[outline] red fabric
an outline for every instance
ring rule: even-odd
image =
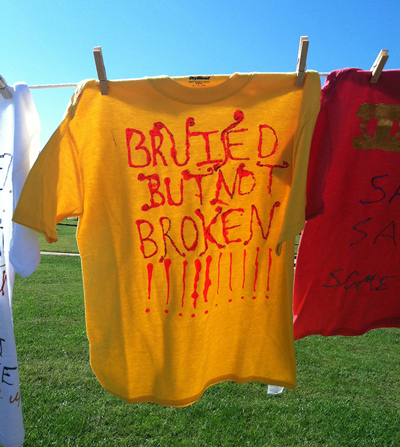
[[[294,318],[294,338],[299,339],[312,334],[329,335],[359,335],[377,327],[400,327],[400,75],[400,70],[384,71],[376,84],[370,84],[371,73],[356,69],[346,69],[333,72],[329,75],[321,93],[321,110],[314,132],[308,175],[306,214],[309,220],[306,224],[300,243],[296,267],[293,308]]]

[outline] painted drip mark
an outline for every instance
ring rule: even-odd
[[[259,265],[258,261],[259,251],[260,250],[258,246],[257,248],[257,251],[255,263],[255,271],[254,284],[253,289],[254,293],[256,291],[256,287],[258,275],[258,269]],[[252,298],[255,299],[255,297]]]
[[[246,249],[244,249],[243,260],[243,276],[242,289],[244,289],[245,284],[246,268],[245,264],[246,260]]]
[[[191,295],[193,299],[193,305],[194,309],[196,309],[197,299],[199,295],[197,292],[197,287],[200,275],[201,267],[201,263],[199,259],[197,259],[195,260],[195,264],[196,272],[194,282],[194,289],[192,295]]]
[[[205,260],[205,266],[199,258],[194,260],[195,273],[193,283],[193,289],[190,296],[193,300],[193,309],[196,310],[198,301],[200,294],[199,287],[201,287],[200,282],[200,276],[203,266],[205,270],[203,294],[204,303],[209,303],[208,296],[213,285],[214,280],[210,279],[213,273],[211,269],[213,258],[209,254]],[[172,260],[169,258],[165,258],[163,263],[164,265],[165,277],[167,285],[166,290],[164,314],[168,314],[171,297],[171,272]],[[260,247],[256,247],[256,254],[254,262],[253,296],[248,297],[254,300],[257,300],[256,292],[260,267],[259,260]],[[189,262],[185,260],[182,265],[182,287],[181,308],[183,311],[185,304],[187,275]],[[152,283],[154,271],[154,263],[148,263],[146,267],[147,269],[147,281],[148,285],[147,296],[148,301],[152,299]],[[272,265],[272,254],[273,248],[268,248],[268,259],[266,293],[265,298],[269,299],[271,273]],[[246,281],[246,268],[247,252],[245,248],[243,252],[242,267],[242,294],[237,297],[243,300],[246,298],[244,292]],[[233,293],[233,252],[229,253],[229,281],[223,283],[224,289],[229,285],[229,290]],[[222,252],[219,253],[217,271],[216,292],[219,294],[221,279],[221,267]],[[209,309],[204,309],[204,315],[209,314]],[[147,313],[151,312],[149,307],[144,310]],[[233,302],[234,298],[228,298],[229,303]],[[193,319],[196,314],[189,314]],[[177,315],[183,316],[182,311]],[[3,288],[5,282],[3,276]],[[1,294],[4,289],[0,289]],[[218,306],[217,302],[214,306]]]
[[[186,287],[186,270],[188,263],[189,262],[185,260],[183,263],[183,291],[181,305],[182,309],[184,306],[185,291]]]
[[[204,302],[206,303],[208,302],[208,298],[207,298],[209,287],[211,286],[210,273],[210,266],[212,261],[212,257],[209,255],[206,259],[206,268],[205,279],[203,295],[204,295]]]
[[[170,295],[170,278],[169,271],[171,264],[171,259],[167,258],[169,259],[165,259],[164,264],[167,282],[167,295],[166,304],[168,307]]]
[[[148,298],[150,301],[151,297],[151,285],[153,270],[153,265],[154,264],[151,263],[147,264],[148,278]]]

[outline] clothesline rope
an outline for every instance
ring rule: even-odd
[[[62,83],[60,84],[49,84],[37,85],[33,85],[27,86],[31,89],[47,89],[66,88],[76,88],[78,84],[79,83]],[[319,73],[320,77],[324,77],[328,76],[329,73]]]

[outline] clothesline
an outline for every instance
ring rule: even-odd
[[[31,89],[47,89],[66,88],[76,88],[78,84],[79,83],[62,83],[58,84],[53,84],[33,85],[27,86]],[[320,77],[326,77],[330,74],[328,73],[319,73]]]

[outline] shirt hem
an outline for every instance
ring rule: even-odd
[[[348,328],[339,328],[327,331],[325,330],[320,330],[310,331],[304,332],[299,335],[294,334],[294,339],[299,340],[308,336],[314,335],[318,335],[326,337],[329,336],[359,336],[363,335],[371,330],[377,329],[388,328],[400,328],[400,318],[392,319],[385,319],[374,322],[355,330]]]
[[[172,399],[165,399],[159,398],[153,395],[146,395],[133,398],[129,398],[118,393],[108,388],[103,386],[105,390],[128,403],[133,404],[146,402],[171,407],[175,407],[180,408],[190,406],[199,400],[203,395],[207,389],[216,384],[229,381],[241,384],[252,382],[260,382],[266,385],[274,385],[283,387],[294,390],[297,384],[284,381],[275,380],[268,378],[256,376],[240,377],[233,375],[226,375],[215,379],[210,380],[202,389],[199,393],[187,398],[174,400]]]

